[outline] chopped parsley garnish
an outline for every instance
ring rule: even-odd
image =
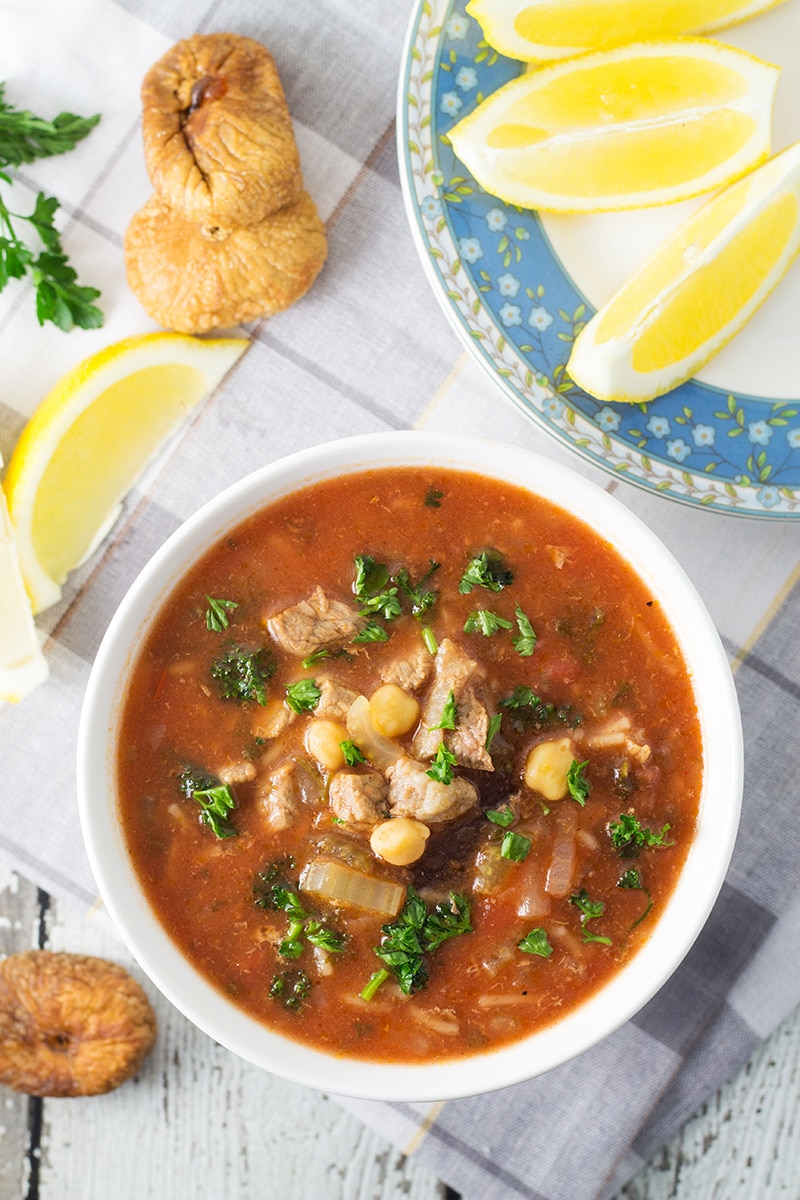
[[[439,721],[430,727],[431,731],[436,729],[455,730],[457,721],[457,708],[453,689],[448,694]]]
[[[314,679],[302,679],[288,686],[286,690],[285,702],[289,708],[297,714],[313,711],[319,702],[322,692]]]
[[[457,762],[456,756],[447,748],[445,744],[441,743],[438,748],[436,754],[431,763],[431,767],[425,772],[431,779],[444,784],[451,784],[453,779],[452,768]]]
[[[480,609],[470,613],[464,625],[464,631],[468,633],[479,632],[488,637],[501,629],[510,630],[513,623],[488,610]]]
[[[434,573],[441,568],[439,563],[431,559],[429,563],[429,568],[417,584],[413,584],[408,573],[403,567],[393,578],[410,602],[411,615],[418,618],[434,606],[437,600],[437,592],[426,586]]]
[[[364,989],[359,994],[361,999],[368,1001],[372,999],[380,987],[389,977],[389,972],[386,968],[382,968],[373,973]]]
[[[346,740],[339,743],[346,765],[351,766],[355,766],[367,762],[366,758],[354,741]]]
[[[238,603],[228,599],[216,599],[207,595],[208,608],[205,613],[206,628],[212,632],[222,632],[228,629],[230,622],[227,610],[232,610],[238,607]]]
[[[185,767],[178,776],[179,787],[186,797],[196,801],[200,806],[200,822],[210,828],[217,838],[222,839],[238,836],[238,831],[228,820],[229,813],[236,807],[235,799],[229,786],[221,783],[217,777],[201,769]]]
[[[398,595],[398,587],[386,587],[390,582],[389,572],[385,564],[378,562],[368,555],[357,555],[354,560],[355,564],[355,577],[353,585],[353,591],[361,606],[360,611],[362,615],[377,614],[390,621],[399,616],[402,610]]]
[[[582,717],[569,706],[558,707],[551,703],[546,703],[528,686],[517,686],[512,694],[499,700],[499,706],[517,711],[520,717],[532,721],[540,728],[553,724],[567,724],[575,727],[581,723]]]
[[[331,657],[330,651],[325,648],[320,648],[302,660],[301,665],[304,670],[310,669],[321,661]]]
[[[485,814],[488,820],[499,826],[506,828],[510,826],[515,821],[515,815],[511,808],[507,806],[503,809],[497,810],[487,810]]]
[[[544,929],[540,927],[534,927],[518,944],[518,949],[524,952],[545,958],[549,958],[553,953],[553,948],[549,942],[547,935]]]
[[[485,745],[487,752],[491,750],[491,745],[496,735],[499,731],[502,723],[502,714],[499,713],[492,716],[489,720],[486,740]]]
[[[589,931],[587,927],[589,921],[599,918],[605,910],[605,904],[601,901],[592,901],[585,889],[582,888],[569,897],[569,903],[574,905],[579,911],[581,915],[582,941],[587,942],[594,942],[609,945],[613,943],[609,937],[599,935]]]
[[[402,992],[408,996],[424,987],[428,977],[427,957],[449,938],[471,931],[469,900],[463,895],[450,892],[449,901],[438,903],[433,911],[429,912],[424,900],[410,886],[405,904],[396,921],[382,926],[383,937],[380,945],[374,948],[376,954],[394,974]],[[362,993],[363,998],[370,999],[386,977],[380,978],[381,972],[377,972],[370,980]]]
[[[388,641],[389,636],[386,630],[375,621],[369,621],[358,634],[351,639],[351,644],[365,644]]]
[[[519,605],[515,605],[515,613],[519,634],[512,637],[512,643],[520,656],[527,657],[533,654],[537,641],[537,636],[529,620]]]
[[[500,591],[513,581],[513,573],[502,565],[502,556],[496,552],[485,550],[471,559],[460,581],[459,590],[461,594],[470,594],[475,586],[479,586],[496,593]]]
[[[531,847],[531,839],[524,835],[511,831],[507,831],[502,840],[500,853],[502,858],[517,862],[521,862],[526,859]]]
[[[421,634],[423,641],[431,656],[435,656],[438,649],[437,641],[435,635],[430,627],[424,626],[421,630]]]
[[[212,663],[210,671],[212,677],[217,683],[220,696],[224,699],[233,699],[241,701],[255,701],[262,706],[266,705],[266,684],[274,673],[276,668],[274,661],[264,647],[249,651],[241,646],[232,646]]]
[[[581,763],[573,760],[568,770],[566,778],[569,794],[582,808],[591,791],[591,784],[584,776],[584,771],[588,764],[588,760]]]
[[[618,882],[616,886],[623,889],[638,890],[642,891],[647,898],[648,902],[646,908],[633,924],[629,928],[630,932],[647,917],[653,906],[653,901],[649,892],[642,883],[640,878],[639,873],[636,869],[631,868],[626,870]]]
[[[300,957],[304,950],[303,937],[312,944],[329,952],[338,953],[345,949],[345,940],[343,936],[325,926],[306,911],[298,893],[291,884],[287,883],[281,872],[281,864],[277,863],[257,875],[253,884],[254,902],[257,907],[286,912],[289,920],[289,927],[285,936],[278,945],[278,952],[282,957],[292,959]]]
[[[642,825],[634,813],[621,813],[618,822],[609,823],[608,830],[612,843],[622,857],[637,857],[642,847],[665,847],[675,844],[665,838],[671,826],[667,823],[658,831],[652,830]]]
[[[441,508],[441,501],[444,496],[444,492],[431,486],[426,493],[424,501],[425,506],[435,508]]]
[[[312,986],[311,981],[303,970],[294,971],[288,970],[274,976],[268,993],[270,997],[281,1001],[288,1010],[299,1011],[310,994]]]

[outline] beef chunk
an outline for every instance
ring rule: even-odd
[[[280,832],[290,827],[297,816],[300,802],[300,797],[295,774],[295,763],[290,760],[285,762],[270,775],[259,795],[259,802],[270,828],[276,832]]]
[[[316,706],[314,712],[315,717],[338,721],[345,723],[348,710],[353,702],[359,695],[357,691],[340,684],[329,678],[316,679],[321,693],[319,701]]]
[[[443,784],[429,777],[423,764],[404,756],[398,759],[387,771],[389,786],[388,800],[391,815],[413,817],[427,824],[436,824],[451,820],[463,814],[476,804],[478,796],[475,787],[466,779],[456,776],[450,784]]]
[[[386,812],[387,783],[379,773],[370,770],[362,774],[339,771],[331,780],[329,794],[330,807],[335,816],[345,823],[353,825],[374,825],[384,819]]]
[[[217,772],[218,777],[223,784],[230,785],[248,782],[254,779],[256,775],[256,768],[254,763],[249,760],[244,760],[240,762],[228,764],[220,768]]]
[[[395,684],[406,691],[413,692],[422,687],[429,677],[433,661],[429,652],[424,646],[420,646],[404,657],[388,663],[381,668],[381,677],[383,682]]]
[[[308,598],[268,619],[267,626],[272,637],[285,652],[301,657],[306,657],[319,649],[352,638],[358,631],[363,622],[353,608],[343,602],[329,599],[318,585]]]
[[[455,755],[459,764],[481,770],[493,771],[492,759],[485,746],[488,733],[489,713],[483,692],[484,674],[477,663],[450,639],[444,638],[438,648],[434,665],[434,680],[424,705],[419,728],[413,743],[414,753],[421,758],[433,758],[442,740]],[[454,695],[457,708],[456,730],[432,729],[439,721],[451,690]]]

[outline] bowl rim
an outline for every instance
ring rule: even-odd
[[[534,1077],[577,1056],[617,1030],[649,1000],[680,964],[704,925],[725,879],[737,832],[743,784],[743,735],[733,678],[722,644],[706,607],[682,567],[654,533],[614,495],[572,469],[527,450],[480,437],[412,431],[394,431],[339,439],[291,454],[254,471],[222,491],[181,524],[146,563],[120,603],[101,642],[88,681],[79,724],[77,756],[78,807],[85,846],[100,895],[123,940],[146,975],[179,1011],[216,1041],[249,1062],[291,1080],[339,1095],[393,1101],[445,1100],[492,1091]],[[119,683],[138,654],[152,620],[186,569],[229,529],[273,500],[326,478],[384,467],[421,465],[474,472],[518,485],[566,509],[596,530],[629,563],[658,599],[681,647],[692,678],[701,728],[705,765],[697,831],[674,892],[643,946],[604,986],[560,1020],[523,1039],[487,1053],[423,1064],[385,1063],[333,1055],[280,1035],[241,1011],[189,963],[155,916],[140,889],[116,814],[115,761],[123,691]]]

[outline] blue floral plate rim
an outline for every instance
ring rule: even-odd
[[[734,515],[771,519],[800,517],[800,401],[768,399],[729,392],[692,379],[651,405],[600,405],[564,377],[567,347],[593,311],[562,265],[537,214],[518,209],[484,193],[451,153],[446,130],[482,98],[521,69],[487,46],[476,23],[464,11],[466,0],[418,0],[410,22],[398,84],[398,151],[402,190],[414,240],[433,290],[459,337],[515,406],[549,434],[613,476],[686,505]]]

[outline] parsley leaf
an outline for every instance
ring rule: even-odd
[[[85,118],[66,112],[61,113],[52,121],[47,121],[27,111],[14,109],[12,105],[5,102],[4,92],[5,84],[0,81],[0,159],[3,165],[17,167],[39,158],[57,155],[73,149],[77,143],[87,136],[100,120],[100,115]]]
[[[612,944],[611,939],[588,931],[587,927],[588,921],[598,919],[605,911],[605,904],[601,901],[592,901],[585,889],[581,889],[570,896],[568,902],[578,908],[581,915],[582,941],[587,942],[595,942],[608,945]]]
[[[444,492],[431,486],[426,493],[424,501],[425,506],[435,508],[441,508],[441,501],[444,496]]]
[[[361,606],[360,611],[362,615],[377,614],[389,621],[401,615],[402,609],[398,596],[398,588],[385,586],[390,582],[387,566],[368,555],[357,555],[354,560],[356,567],[353,588],[354,593]]]
[[[195,800],[200,806],[200,822],[209,827],[217,838],[224,839],[238,836],[238,831],[228,820],[229,813],[237,806],[229,785],[223,785],[217,777],[201,769],[185,767],[177,777],[181,791],[189,798]]]
[[[502,714],[496,713],[489,720],[485,745],[487,752],[490,751],[491,745],[496,735],[499,731],[502,723]]]
[[[358,634],[351,639],[351,644],[365,644],[388,641],[389,636],[386,630],[375,621],[369,621]]]
[[[664,824],[660,831],[655,831],[643,826],[634,813],[621,813],[618,822],[609,823],[608,830],[612,843],[622,857],[637,857],[642,847],[669,846],[675,843],[665,840],[670,827],[668,823]]]
[[[442,742],[439,746],[430,768],[424,773],[434,780],[448,785],[452,783],[453,777],[452,767],[457,763],[456,757]]]
[[[631,868],[626,870],[618,882],[617,887],[623,889],[638,890],[642,891],[647,898],[648,902],[646,908],[633,924],[629,928],[630,932],[647,917],[653,907],[653,900],[648,890],[642,885],[638,870]]]
[[[298,714],[312,711],[318,705],[322,692],[314,679],[302,679],[288,686],[286,690],[285,703],[293,711]]]
[[[285,971],[273,977],[268,994],[271,998],[280,1000],[287,1009],[295,1011],[301,1010],[304,1002],[310,995],[312,984],[309,978],[303,970],[298,971]]]
[[[331,651],[325,648],[320,648],[302,660],[301,665],[304,670],[308,670],[317,665],[319,662],[331,657]]]
[[[271,866],[268,870],[257,875],[253,887],[255,903],[258,907],[286,912],[289,919],[289,927],[285,936],[278,945],[278,952],[283,958],[299,958],[304,950],[303,936],[311,944],[332,953],[342,952],[346,946],[344,936],[330,929],[314,918],[306,911],[296,890],[281,877],[279,862]]]
[[[531,839],[524,835],[509,830],[503,837],[500,853],[502,858],[518,862],[525,860],[531,848]]]
[[[479,609],[470,613],[464,626],[464,631],[468,633],[479,632],[488,637],[500,629],[512,629],[512,623],[489,610]]]
[[[588,764],[588,760],[581,763],[573,760],[568,770],[566,778],[569,794],[582,808],[591,791],[591,784],[584,776],[584,770]]]
[[[518,949],[524,952],[546,958],[549,958],[553,953],[553,948],[549,942],[547,935],[544,929],[540,927],[534,927],[518,944]]]
[[[346,740],[339,743],[346,765],[353,766],[364,763],[367,761],[365,756],[356,744],[350,740]]]
[[[503,809],[497,810],[487,810],[485,814],[488,820],[499,826],[506,828],[512,824],[515,819],[515,815],[511,808],[507,806]]]
[[[461,594],[470,594],[475,586],[479,586],[496,593],[500,591],[513,581],[513,573],[502,566],[502,556],[496,552],[488,550],[484,550],[471,559],[460,581],[459,590]]]
[[[455,730],[457,721],[457,708],[454,695],[454,691],[450,689],[441,713],[440,720],[429,728],[430,732],[437,729],[450,730]]]
[[[430,559],[429,568],[417,584],[413,584],[406,569],[401,569],[393,578],[409,600],[411,615],[418,618],[434,606],[437,600],[437,592],[425,586],[435,572],[440,569],[440,563]]]
[[[533,654],[537,641],[537,636],[530,621],[520,607],[516,605],[515,612],[519,634],[512,637],[512,643],[520,656],[527,657]]]
[[[248,651],[243,647],[234,645],[212,663],[210,670],[212,678],[216,680],[220,696],[224,699],[233,699],[241,701],[255,701],[262,706],[266,705],[266,684],[275,671],[276,667],[268,652],[263,647]]]
[[[499,700],[499,706],[517,711],[520,717],[532,722],[540,728],[558,723],[575,727],[582,722],[581,714],[573,712],[571,706],[558,707],[551,703],[546,703],[529,686],[517,686],[512,694]]]
[[[382,926],[383,938],[375,953],[391,970],[404,994],[409,995],[425,986],[429,975],[426,956],[432,954],[447,939],[471,931],[469,900],[465,896],[451,892],[447,902],[440,902],[430,914],[426,904],[413,888],[409,887],[405,904],[397,919],[393,922]],[[377,971],[364,989],[363,998],[370,999],[386,977]]]
[[[215,599],[207,595],[208,608],[205,613],[206,628],[213,632],[222,632],[228,629],[230,621],[226,610],[232,610],[238,607],[238,603],[227,599]]]

